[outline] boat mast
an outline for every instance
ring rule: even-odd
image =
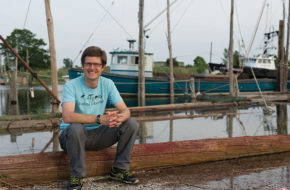
[[[167,28],[168,32],[167,37],[168,42],[169,56],[169,60],[170,76],[170,102],[171,104],[174,103],[174,81],[173,66],[172,49],[171,39],[170,22],[170,0],[167,0]]]
[[[145,69],[144,44],[144,28],[143,24],[144,6],[144,0],[139,0],[139,63],[138,68],[139,66],[138,79],[138,105],[141,106],[145,106],[145,72],[144,74]]]

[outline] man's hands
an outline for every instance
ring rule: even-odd
[[[110,128],[115,127],[119,127],[122,123],[123,122],[125,121],[126,117],[125,115],[121,113],[120,112],[120,115],[118,111],[112,111],[110,112],[106,112],[105,115],[101,115],[100,120],[102,125],[109,126]]]

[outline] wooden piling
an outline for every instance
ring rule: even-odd
[[[279,22],[279,32],[278,49],[278,60],[277,77],[277,83],[276,87],[278,91],[283,92],[283,88],[284,74],[283,70],[284,68],[284,44],[283,46],[284,40],[284,22],[285,21],[281,20]]]
[[[53,20],[50,5],[50,0],[45,0],[45,5],[46,17],[48,33],[49,41],[50,56],[51,66],[51,74],[52,90],[53,94],[57,97],[58,97],[58,80],[56,62],[56,54],[54,38],[54,35]],[[59,111],[59,105],[58,103],[54,103],[52,106],[52,112],[55,113]]]
[[[145,106],[145,65],[144,46],[144,27],[143,23],[144,9],[144,0],[139,0],[139,61],[138,70],[139,68],[138,77],[138,105],[141,106]]]
[[[234,96],[234,83],[233,66],[233,21],[234,5],[234,0],[231,0],[231,4],[230,21],[230,31],[229,48],[229,56],[228,54],[229,60],[229,77],[230,91],[230,95]]]
[[[170,0],[167,0],[167,38],[168,44],[169,56],[169,60],[170,76],[170,103],[173,104],[174,102],[174,82],[173,65],[172,48],[171,37],[170,20]]]
[[[195,80],[192,76],[192,78],[190,78],[190,84],[191,94],[191,98],[194,99],[196,98],[195,87]]]

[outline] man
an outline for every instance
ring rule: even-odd
[[[81,59],[84,75],[72,80],[65,84],[63,91],[62,108],[63,116],[63,120],[60,127],[62,131],[59,137],[61,148],[66,151],[70,159],[71,177],[68,189],[82,189],[82,179],[86,176],[85,155],[85,150],[99,150],[111,146],[117,142],[117,151],[115,160],[110,173],[110,178],[116,180],[131,184],[137,183],[138,179],[129,173],[130,155],[133,148],[138,128],[137,122],[130,118],[130,112],[121,97],[113,82],[109,79],[102,77],[101,74],[106,67],[107,57],[105,52],[100,47],[90,46],[83,53]],[[104,112],[107,102],[114,105],[118,111]]]

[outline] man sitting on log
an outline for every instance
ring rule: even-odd
[[[86,175],[85,154],[85,150],[99,150],[109,147],[118,142],[117,147],[116,157],[110,172],[110,178],[116,180],[131,184],[136,184],[139,180],[128,172],[130,163],[130,154],[133,148],[138,129],[137,122],[130,118],[130,112],[120,95],[114,83],[109,79],[102,77],[101,74],[106,67],[107,57],[105,51],[98,47],[92,46],[86,49],[83,53],[81,59],[82,66],[85,74],[64,84],[62,106],[63,120],[60,126],[62,131],[59,137],[61,147],[68,155],[70,160],[71,178],[67,189],[81,189],[83,184],[82,180]],[[104,112],[107,102],[115,106],[118,111]]]

